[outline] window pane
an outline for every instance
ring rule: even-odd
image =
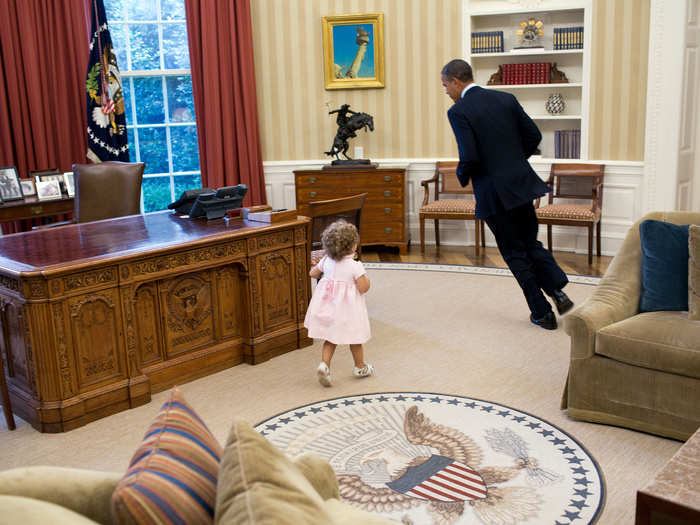
[[[127,59],[126,26],[122,24],[110,24],[109,27],[110,35],[112,42],[113,48],[117,58],[117,64],[120,71],[126,71],[128,68]]]
[[[129,24],[130,37],[131,67],[132,70],[147,70],[160,68],[158,29],[157,23],[151,24]]]
[[[166,138],[166,129],[162,127],[160,128],[138,128],[140,161],[146,162],[145,174],[165,173],[169,173],[167,145]]]
[[[166,69],[190,69],[189,54],[189,50],[187,42],[187,35],[185,22],[181,23],[167,24],[162,25],[164,62]]]
[[[127,123],[129,125],[134,124],[134,117],[132,112],[131,95],[131,79],[127,77],[122,77],[122,89],[124,98],[125,112]]]
[[[198,143],[197,140],[196,126],[178,126],[170,128],[173,160],[173,172],[186,171],[193,171],[199,169]]]
[[[166,87],[168,102],[169,118],[170,122],[194,122],[194,106],[191,80],[191,76],[170,76],[166,77]]]
[[[134,92],[136,103],[137,124],[153,124],[165,122],[162,83],[162,77],[136,77],[133,79],[134,85]]]
[[[192,175],[182,175],[173,177],[174,181],[174,193],[176,200],[180,196],[183,191],[190,189],[198,189],[202,187],[201,178],[200,174],[194,174]]]
[[[108,24],[114,21],[120,21],[125,19],[125,15],[124,0],[105,0],[104,5]],[[111,31],[111,25],[110,28]]]
[[[185,20],[185,15],[184,0],[161,0],[161,18],[164,20]]]
[[[128,6],[128,12],[129,20],[157,20],[157,0],[127,0]]]
[[[127,137],[128,141],[129,149],[130,162],[136,162],[137,157],[136,152],[136,145],[135,138],[134,129],[130,127],[127,127]]]
[[[143,179],[142,190],[144,201],[144,213],[166,209],[168,204],[172,202],[170,187],[170,177],[149,177]]]

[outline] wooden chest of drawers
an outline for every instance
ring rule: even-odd
[[[298,170],[294,172],[295,176],[296,204],[299,216],[309,212],[307,208],[309,202],[333,199],[364,193],[368,193],[362,213],[362,219],[360,231],[362,245],[382,245],[397,246],[401,253],[405,253],[409,241],[406,225],[407,203],[407,194],[405,170],[397,168],[365,169],[359,169],[326,170]]]

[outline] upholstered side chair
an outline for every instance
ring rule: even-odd
[[[440,242],[439,221],[447,219],[456,220],[473,220],[475,225],[475,255],[480,255],[480,241],[483,248],[485,246],[484,225],[483,221],[475,217],[476,201],[472,198],[446,198],[445,195],[474,195],[471,183],[466,187],[462,187],[456,175],[457,162],[438,161],[436,165],[435,172],[431,179],[424,180],[420,182],[424,189],[424,198],[419,211],[420,233],[421,252],[425,252],[425,220],[434,219],[436,252],[439,253]],[[430,202],[430,185],[434,187],[434,199]]]
[[[603,182],[605,166],[601,164],[552,164],[547,184],[551,186],[552,190],[548,195],[547,205],[541,206],[541,199],[536,200],[536,213],[539,223],[547,226],[547,233],[548,249],[552,252],[552,225],[558,225],[584,227],[588,229],[588,264],[592,265],[593,241],[593,231],[594,225],[596,230],[596,251],[599,258],[601,250],[601,225],[603,198]],[[587,200],[591,203],[580,203],[581,200]]]

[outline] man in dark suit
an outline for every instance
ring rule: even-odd
[[[538,224],[533,204],[534,200],[548,192],[549,188],[534,171],[527,160],[536,150],[542,137],[536,125],[525,112],[513,95],[501,91],[484,89],[474,84],[471,66],[463,60],[456,59],[449,62],[442,70],[442,83],[447,93],[455,103],[448,111],[448,117],[457,141],[459,153],[457,175],[463,187],[472,180],[476,201],[476,217],[485,220],[495,237],[499,250],[522,289],[531,313],[530,318],[533,323],[547,329],[556,329],[557,323],[551,305],[544,296],[543,291],[552,298],[561,315],[574,305],[562,290],[569,280],[550,254],[537,239]]]

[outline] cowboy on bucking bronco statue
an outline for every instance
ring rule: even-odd
[[[326,151],[325,154],[331,156],[335,156],[334,164],[349,162],[360,162],[365,163],[369,161],[354,161],[346,154],[349,147],[348,139],[357,136],[355,131],[362,129],[374,131],[373,117],[367,113],[351,111],[349,104],[342,104],[340,108],[330,111],[329,114],[337,113],[336,121],[338,128],[330,151]],[[345,157],[346,161],[341,161],[339,155],[341,154]]]

